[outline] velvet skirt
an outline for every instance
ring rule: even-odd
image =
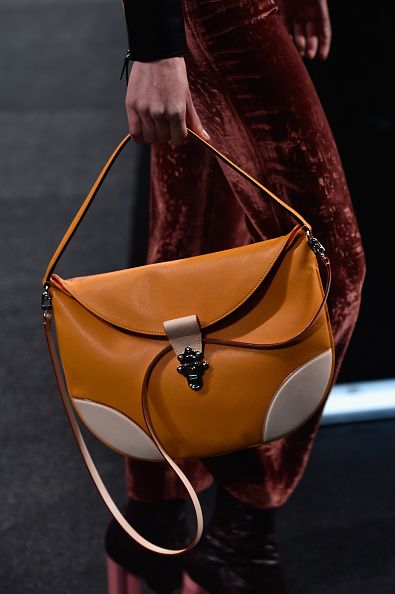
[[[335,377],[338,373],[357,319],[365,270],[363,246],[338,151],[325,115],[305,66],[281,20],[274,0],[183,0],[188,51],[185,58],[192,99],[204,127],[210,135],[212,144],[299,211],[312,226],[314,234],[324,245],[332,264],[333,278],[328,304],[334,336],[336,358]],[[177,259],[248,244],[289,232],[293,222],[248,182],[201,144],[189,137],[182,146],[154,143],[151,148],[150,225],[147,263]],[[216,480],[235,497],[257,508],[276,507],[284,503],[296,487],[306,467],[322,414],[323,405],[311,419],[292,435],[255,448],[210,458],[184,460],[179,463],[199,493]],[[188,496],[172,470],[163,462],[154,463],[125,458],[127,490],[129,497],[149,501]]]

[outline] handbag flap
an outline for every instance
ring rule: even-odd
[[[54,273],[51,277],[50,284],[76,299],[85,308],[102,319],[121,328],[138,333],[165,336],[163,321],[193,314],[197,315],[202,329],[224,318],[242,305],[254,292],[271,270],[289,242],[293,239],[301,227],[297,225],[289,234],[268,240],[216,252],[170,261],[148,264],[144,266],[93,275],[63,279]]]

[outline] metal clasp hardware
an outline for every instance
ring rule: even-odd
[[[41,304],[41,308],[43,313],[43,317],[44,323],[52,309],[52,305],[51,298],[49,291],[49,284],[45,283],[42,290]]]
[[[176,368],[178,372],[186,377],[188,382],[188,386],[193,390],[197,390],[201,389],[203,385],[202,380],[202,376],[204,372],[209,366],[207,361],[203,360],[203,354],[200,350],[195,350],[190,346],[186,346],[184,352],[178,355],[177,359],[181,362],[181,365]]]
[[[324,246],[320,243],[318,239],[312,235],[309,229],[306,228],[304,229],[306,234],[308,243],[310,247],[315,254],[320,257],[325,261],[329,260],[325,254],[325,250]]]

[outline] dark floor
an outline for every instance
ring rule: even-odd
[[[123,107],[124,83],[118,80],[126,41],[120,3],[109,0],[2,0],[0,7],[0,181],[0,272],[1,291],[0,374],[2,406],[0,420],[0,591],[9,594],[106,594],[103,534],[109,518],[89,480],[70,433],[55,387],[41,326],[40,303],[40,279],[52,251],[109,151],[127,130]],[[279,512],[280,545],[288,578],[290,594],[393,594],[395,590],[395,469],[393,461],[395,421],[321,429],[306,474],[289,502]],[[76,237],[59,271],[76,275],[126,267],[134,206],[131,196],[136,196],[136,173],[145,148],[129,146]],[[122,460],[99,445],[92,444],[104,475],[121,501],[124,495]]]

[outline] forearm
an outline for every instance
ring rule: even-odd
[[[130,59],[144,62],[185,55],[187,50],[184,22],[183,0],[123,0],[129,47]]]

